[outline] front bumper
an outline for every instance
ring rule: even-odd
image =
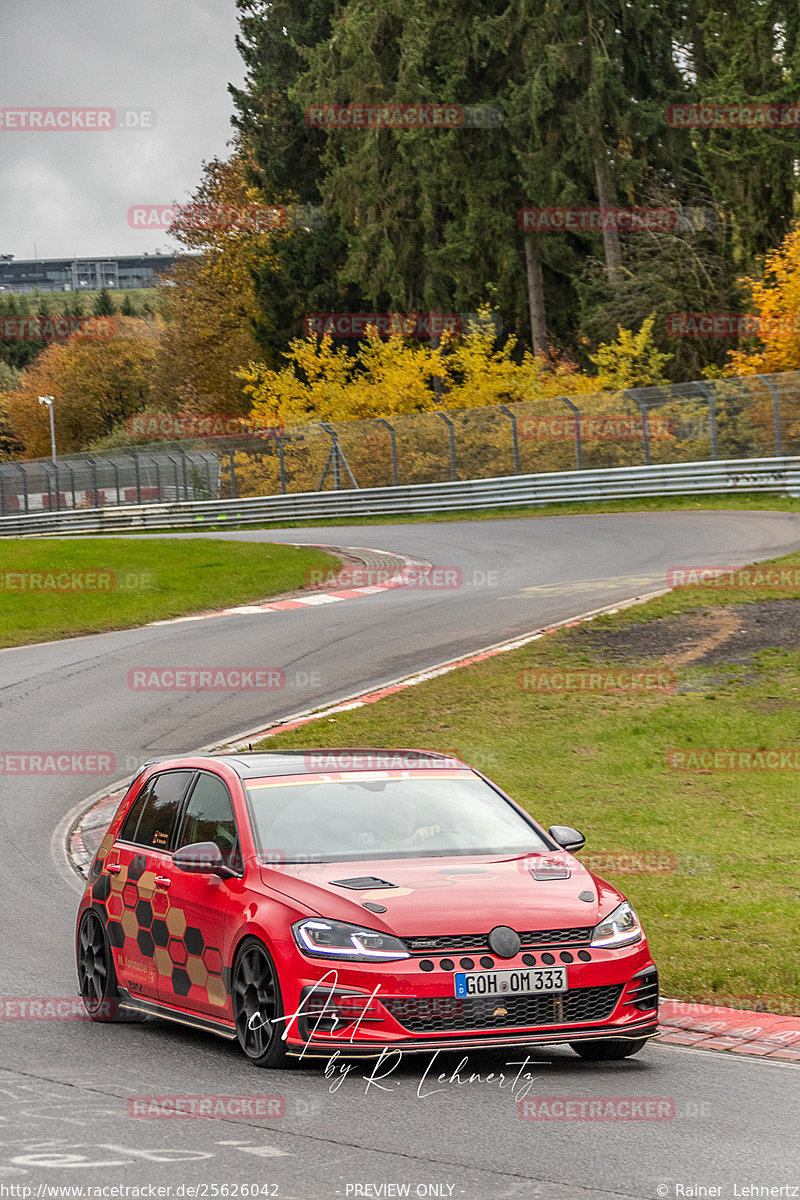
[[[328,1057],[336,1051],[348,1056],[376,1056],[388,1050],[412,1052],[552,1044],[604,1038],[637,1039],[652,1037],[657,1031],[657,974],[644,939],[635,945],[615,951],[582,947],[591,961],[578,962],[574,946],[569,948],[572,960],[567,966],[568,991],[559,996],[491,997],[462,1001],[455,999],[454,972],[462,969],[458,958],[410,959],[394,963],[362,964],[312,961],[296,951],[281,973],[285,1013],[298,1015],[287,1022],[287,1053],[308,1057]],[[492,967],[482,965],[475,955],[473,971],[527,969],[521,954],[510,960],[496,960]],[[558,961],[562,948],[554,946],[551,951]],[[349,997],[343,1012],[339,997]]]
[[[637,1040],[654,1037],[658,1031],[657,1021],[651,1020],[623,1027],[595,1026],[574,1026],[535,1033],[519,1030],[509,1031],[504,1036],[470,1035],[458,1035],[448,1038],[388,1039],[379,1045],[339,1038],[327,1040],[321,1036],[313,1037],[309,1042],[297,1044],[289,1039],[286,1053],[291,1057],[314,1058],[328,1058],[337,1051],[341,1057],[374,1058],[389,1053],[400,1052],[404,1054],[444,1051],[481,1050],[512,1046],[519,1047],[562,1044],[611,1038],[618,1040]]]

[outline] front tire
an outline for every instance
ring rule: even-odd
[[[122,1020],[119,1010],[120,997],[117,986],[117,980],[113,959],[103,923],[95,911],[90,909],[84,914],[79,927],[77,950],[77,965],[80,994],[89,1017],[95,1022],[108,1023]]]
[[[285,1025],[283,1003],[277,973],[272,959],[263,943],[257,937],[247,937],[237,951],[232,976],[232,1005],[238,1043],[254,1066],[269,1068],[284,1067],[287,1063],[286,1044],[282,1037]]]
[[[571,1048],[581,1057],[588,1061],[611,1061],[620,1060],[637,1054],[646,1044],[649,1039],[645,1038],[638,1039],[600,1039],[582,1042],[570,1043]]]

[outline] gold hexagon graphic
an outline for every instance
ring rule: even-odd
[[[209,976],[206,985],[209,1002],[214,1005],[222,1007],[226,1004],[227,995],[223,981],[220,976]]]
[[[139,925],[134,910],[129,909],[125,909],[122,919],[122,926],[126,936],[135,938],[139,931]]]
[[[103,858],[114,844],[114,838],[112,834],[107,833],[103,838],[98,849],[98,854]]]
[[[143,873],[138,881],[138,891],[140,898],[150,900],[155,890],[155,871],[148,870]]]
[[[170,908],[166,916],[167,927],[171,935],[177,937],[182,937],[187,925],[186,917],[182,910],[177,908]]]
[[[201,958],[189,956],[185,965],[186,970],[193,985],[205,987],[208,979],[208,972]]]
[[[128,881],[127,876],[127,864],[123,864],[121,868],[120,872],[115,874],[110,874],[111,886],[112,890],[122,892],[125,886]]]
[[[171,976],[174,965],[166,949],[160,947],[156,947],[154,953],[154,960],[158,973],[165,976]]]

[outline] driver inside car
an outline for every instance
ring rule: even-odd
[[[383,814],[387,836],[387,849],[404,846],[412,846],[421,844],[442,832],[441,825],[434,823],[421,824],[416,802],[410,797],[400,797],[394,796],[391,807]]]

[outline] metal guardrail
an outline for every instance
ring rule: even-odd
[[[800,456],[672,464],[564,472],[333,492],[312,492],[240,499],[137,505],[10,516],[0,519],[0,536],[16,536],[79,533],[106,533],[124,530],[182,528],[201,529],[228,523],[233,525],[410,513],[442,513],[458,510],[666,495],[694,495],[745,492],[777,492],[800,497]]]

